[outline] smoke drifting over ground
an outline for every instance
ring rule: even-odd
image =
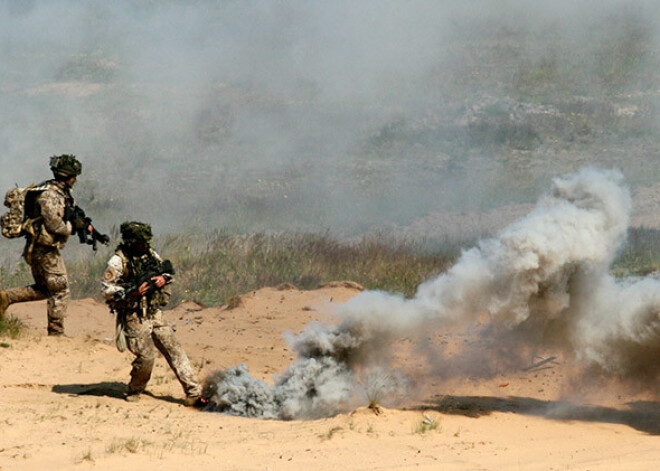
[[[619,171],[589,168],[554,180],[551,191],[541,199],[530,214],[503,230],[498,237],[480,242],[478,246],[464,252],[457,263],[448,272],[421,285],[412,300],[382,292],[363,292],[346,303],[341,310],[343,321],[337,325],[312,324],[290,342],[299,357],[272,387],[251,378],[244,365],[219,373],[209,379],[207,393],[214,409],[235,414],[272,418],[307,418],[337,413],[363,394],[364,378],[374,373],[394,378],[402,377],[390,365],[393,344],[404,336],[423,347],[414,352],[440,380],[453,376],[492,376],[498,373],[515,371],[528,364],[529,353],[550,348],[569,360],[574,360],[586,370],[595,368],[655,390],[660,358],[660,283],[654,279],[615,280],[607,271],[627,232],[631,198]],[[481,325],[474,335],[490,341],[481,351],[472,350],[469,345],[449,356],[425,343],[425,339],[453,325]],[[504,343],[507,348],[495,348]]]
[[[74,153],[82,159],[85,169],[76,189],[81,203],[101,222],[116,223],[126,219],[149,219],[157,230],[228,228],[237,231],[300,229],[360,233],[374,226],[406,225],[432,211],[479,209],[513,201],[531,202],[552,176],[574,170],[577,161],[621,168],[631,182],[645,184],[657,177],[657,130],[658,10],[652,1],[595,0],[578,2],[480,1],[465,2],[340,0],[328,2],[248,0],[244,1],[127,0],[78,2],[70,0],[7,0],[0,5],[1,46],[0,105],[1,188],[48,178],[47,159],[51,154]]]

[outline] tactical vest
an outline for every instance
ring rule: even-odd
[[[125,284],[130,284],[137,280],[154,265],[154,262],[158,263],[160,261],[151,247],[147,253],[138,257],[134,257],[128,256],[120,245],[115,252],[122,260],[124,269],[120,283]],[[127,307],[132,311],[140,310],[142,315],[149,316],[153,315],[169,302],[169,288],[166,284],[163,288],[150,291],[139,299],[139,304]]]

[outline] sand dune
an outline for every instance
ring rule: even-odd
[[[258,420],[187,408],[182,405],[183,393],[163,358],[158,358],[147,397],[135,405],[121,399],[130,369],[131,354],[118,352],[112,343],[113,319],[103,304],[87,299],[72,302],[66,326],[69,338],[45,337],[45,306],[42,302],[12,306],[8,312],[29,324],[29,333],[17,340],[2,339],[5,345],[0,351],[2,401],[0,405],[0,470],[132,469],[259,470],[481,469],[570,470],[618,469],[641,470],[655,468],[660,457],[660,404],[651,398],[636,395],[612,383],[580,395],[570,389],[571,366],[560,356],[535,367],[542,359],[529,358],[529,369],[487,379],[463,378],[447,381],[430,379],[414,383],[415,394],[391,404],[384,397],[379,410],[369,409],[366,395],[362,405],[329,418],[305,421]],[[244,295],[242,305],[230,311],[223,308],[204,309],[192,303],[184,303],[166,313],[201,376],[244,362],[254,376],[272,384],[274,375],[284,370],[294,357],[281,334],[287,330],[297,334],[309,321],[333,322],[332,306],[350,299],[359,291],[341,285],[311,291],[264,289]],[[413,374],[422,369],[404,338],[393,345],[400,365]],[[430,341],[459,342],[465,340],[460,332],[448,332]]]

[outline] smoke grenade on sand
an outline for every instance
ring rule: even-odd
[[[524,367],[521,352],[550,347],[583,364],[637,380],[644,377],[651,384],[658,376],[656,365],[660,359],[660,283],[652,279],[614,279],[608,271],[617,251],[625,239],[631,207],[631,199],[620,171],[586,168],[575,173],[555,179],[550,190],[527,216],[502,230],[497,237],[481,241],[477,246],[464,251],[455,265],[445,273],[420,285],[413,299],[377,291],[362,292],[340,307],[342,322],[327,326],[312,322],[290,342],[298,357],[272,386],[249,375],[245,364],[217,373],[207,379],[207,392],[212,410],[253,417],[288,419],[313,418],[335,414],[355,403],[363,386],[361,379],[371,371],[392,371],[392,345],[403,336],[421,344],[434,332],[440,333],[449,326],[468,326],[485,317],[489,320],[477,335],[488,336],[491,345],[504,340],[511,348],[490,350],[476,355],[468,344],[458,355],[446,356],[441,349],[419,348],[415,352],[429,367],[429,371],[441,378],[453,375],[487,376]],[[645,360],[638,361],[643,351]]]

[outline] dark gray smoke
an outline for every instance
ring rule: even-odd
[[[219,373],[210,380],[212,405],[218,410],[260,417],[293,418],[316,417],[335,413],[350,405],[362,393],[360,378],[373,368],[392,372],[392,346],[403,337],[420,344],[451,325],[471,326],[485,316],[488,321],[481,334],[506,347],[472,351],[470,346],[451,358],[431,349],[417,351],[418,361],[435,367],[432,373],[443,379],[451,375],[488,376],[521,368],[530,357],[521,353],[551,348],[587,367],[596,366],[606,372],[654,386],[660,354],[657,340],[660,333],[660,282],[650,279],[615,280],[607,271],[626,235],[630,210],[630,196],[619,171],[588,168],[554,180],[551,190],[526,217],[505,228],[497,237],[480,242],[478,246],[464,252],[458,262],[445,274],[420,286],[415,297],[409,300],[383,292],[363,292],[346,303],[341,310],[344,320],[338,325],[325,326],[312,324],[290,342],[299,357],[271,388],[249,376],[245,366]]]
[[[298,358],[276,382],[273,387],[252,377],[244,364],[214,374],[208,379],[205,394],[211,400],[209,408],[227,413],[252,417],[288,419],[321,417],[334,414],[352,400],[358,385],[353,365],[355,363],[354,352],[362,342],[359,332],[353,332],[345,326],[323,327],[319,325],[311,325],[293,341],[294,347],[298,354]]]

